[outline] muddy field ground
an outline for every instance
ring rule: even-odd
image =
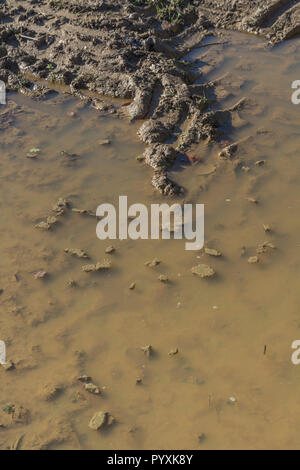
[[[297,289],[298,263],[295,255],[298,245],[298,152],[297,109],[290,101],[290,77],[297,72],[299,46],[291,40],[300,34],[300,0],[258,0],[153,0],[0,0],[0,79],[7,83],[8,104],[0,109],[1,154],[0,165],[3,256],[0,260],[0,337],[7,345],[9,361],[0,368],[0,449],[46,449],[245,448],[297,447],[299,381],[294,368],[288,368],[290,342],[299,329]],[[157,245],[151,240],[146,246],[136,243],[100,244],[95,235],[95,209],[101,201],[115,202],[120,194],[128,194],[133,202],[185,201],[203,201],[208,205],[206,246],[201,252],[187,254],[174,240]]]

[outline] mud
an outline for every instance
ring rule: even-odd
[[[299,230],[299,154],[298,109],[290,103],[290,76],[298,73],[299,42],[292,42],[272,50],[253,37],[230,34],[221,28],[246,30],[270,36],[273,44],[297,32],[293,2],[278,2],[261,16],[259,31],[249,24],[259,2],[194,2],[196,12],[186,11],[183,23],[162,23],[150,8],[124,7],[124,3],[93,2],[49,3],[23,1],[3,4],[1,71],[12,87],[29,96],[10,94],[7,107],[1,109],[1,228],[3,254],[0,261],[1,301],[0,332],[8,350],[8,362],[1,369],[0,449],[129,449],[164,448],[222,449],[245,448],[298,448],[299,372],[290,362],[290,344],[299,334],[298,272]],[[133,201],[161,202],[161,196],[152,192],[147,176],[163,194],[184,195],[188,201],[206,203],[206,249],[198,253],[186,253],[180,241],[119,243],[113,251],[95,238],[96,208],[101,201],[115,202],[121,193],[127,193]],[[147,147],[137,139],[141,132],[138,118],[144,119],[145,143],[164,130],[167,142],[153,142]],[[91,263],[83,269],[82,253],[89,255]],[[137,155],[144,155],[146,166],[137,162]],[[280,14],[282,29],[273,30]],[[113,99],[105,100],[99,93],[109,94]],[[80,103],[70,98],[69,93],[81,99]],[[89,83],[86,73],[96,74]],[[34,230],[40,224],[48,230]],[[213,279],[200,279],[209,273]],[[61,69],[62,77],[53,76]],[[293,21],[293,32],[287,33]],[[127,116],[130,122],[118,118]]]
[[[222,29],[232,29],[265,36],[271,45],[293,37],[300,33],[300,6],[298,1],[278,0],[267,0],[261,7],[261,1],[229,0],[216,1],[206,0],[180,1],[169,11],[164,2],[156,1],[158,11],[152,1],[122,1],[47,0],[40,2],[35,0],[7,1],[0,4],[1,26],[0,32],[1,44],[0,56],[1,70],[0,78],[6,82],[10,90],[18,90],[38,99],[45,99],[53,93],[52,85],[63,84],[69,86],[71,93],[85,100],[84,89],[102,95],[130,100],[124,108],[130,119],[147,119],[138,132],[141,139],[148,144],[161,143],[169,144],[182,124],[186,122],[186,130],[179,140],[178,149],[185,152],[193,145],[203,140],[220,141],[230,134],[232,121],[238,108],[245,105],[240,103],[227,110],[210,109],[220,93],[215,90],[217,83],[209,82],[195,85],[202,71],[195,72],[192,65],[181,60],[183,56],[214,32],[222,41]],[[167,175],[167,170],[156,170],[151,182],[162,194],[169,195],[183,194],[183,189],[174,184]],[[166,149],[156,146],[154,158],[150,158],[151,167],[166,159]],[[71,165],[77,164],[78,155],[63,154],[63,164]],[[107,112],[115,112],[97,98],[93,98],[94,106]],[[36,83],[37,78],[46,80],[46,84],[42,85]],[[46,222],[41,228],[51,228]],[[207,99],[208,94],[215,98]],[[34,152],[31,157],[38,157]]]

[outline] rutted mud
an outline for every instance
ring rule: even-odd
[[[149,1],[110,1],[80,0],[68,1],[52,0],[40,2],[32,0],[6,1],[1,5],[1,79],[8,83],[10,89],[17,90],[37,98],[46,97],[50,91],[48,87],[37,85],[34,78],[47,79],[51,89],[51,82],[69,85],[71,92],[83,98],[82,90],[87,89],[99,94],[130,100],[125,110],[132,120],[148,119],[139,130],[140,139],[151,146],[147,152],[156,153],[156,160],[166,161],[166,152],[159,153],[162,148],[152,146],[158,143],[171,144],[182,124],[186,122],[186,130],[176,148],[170,151],[172,161],[176,150],[178,158],[193,145],[202,141],[222,141],[231,133],[231,122],[238,110],[250,105],[243,100],[222,111],[211,109],[211,100],[203,99],[204,94],[209,93],[214,96],[215,82],[195,86],[195,82],[203,72],[199,70],[196,74],[192,67],[181,60],[186,53],[213,32],[221,34],[222,29],[233,29],[264,35],[274,44],[299,34],[300,26],[299,1],[267,0],[261,8],[261,1],[230,0],[214,1],[209,0],[177,1],[170,11],[165,2],[155,1],[158,9]],[[166,168],[159,164],[152,178],[152,185],[164,195],[182,195],[185,191],[170,179]],[[104,104],[94,97],[94,105],[101,108]]]

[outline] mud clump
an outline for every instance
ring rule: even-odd
[[[205,254],[209,255],[210,256],[217,257],[221,257],[222,255],[223,254],[219,251],[215,249],[207,248],[204,249]]]
[[[145,264],[145,266],[152,268],[154,268],[161,264],[161,261],[159,259],[155,258],[151,261],[147,261]]]
[[[67,200],[63,198],[59,198],[55,205],[52,207],[52,211],[55,212],[57,217],[60,216],[64,215],[69,206],[69,204]]]
[[[153,347],[151,345],[147,345],[141,348],[141,349],[144,354],[149,358],[153,355]]]
[[[171,167],[175,161],[176,157],[177,157],[177,153],[174,148],[168,145],[155,144],[147,148],[143,155],[145,163],[155,169],[155,170],[160,169],[167,169]]]
[[[169,278],[165,275],[160,275],[158,278],[159,281],[163,283],[167,283],[169,282]]]
[[[39,393],[40,398],[41,398],[46,401],[53,401],[62,393],[63,389],[61,386],[57,385],[49,384],[45,384],[47,385],[43,386]]]
[[[58,220],[56,217],[50,216],[51,217],[47,217],[46,221],[42,221],[39,223],[35,225],[35,228],[43,230],[51,230],[54,225],[57,224]]]
[[[262,254],[270,252],[268,251],[276,250],[276,245],[271,242],[267,241],[260,244],[259,244],[256,250],[257,254]]]
[[[201,265],[196,266],[191,269],[192,273],[193,274],[201,278],[202,279],[211,278],[215,276],[216,274],[214,270],[214,269],[209,266],[204,264],[199,264]]]
[[[84,209],[72,208],[72,212],[76,213],[80,215],[88,215],[93,217],[97,217],[96,216],[95,212],[89,211],[91,210]]]
[[[184,193],[184,189],[174,182],[169,178],[166,171],[155,171],[155,172],[152,178],[152,186],[159,191],[162,195],[169,196],[176,196],[180,195]]]
[[[74,153],[72,154],[64,150],[60,152],[60,156],[62,164],[65,166],[75,166],[78,161],[80,160],[80,156]]]
[[[77,380],[82,383],[86,383],[91,382],[92,378],[90,376],[84,375],[80,375],[82,376],[77,377]]]
[[[46,278],[48,275],[49,274],[45,271],[43,270],[39,270],[33,273],[34,275],[34,279],[37,280]]]
[[[164,142],[171,137],[171,131],[170,127],[166,125],[161,121],[149,120],[142,125],[138,132],[138,134],[142,141],[149,144],[160,143]]]
[[[91,382],[87,383],[86,383],[84,387],[86,391],[87,391],[92,394],[97,395],[101,395],[101,391],[100,388]]]
[[[112,266],[111,262],[108,260],[104,260],[103,262],[99,262],[95,264],[91,264],[82,266],[82,271],[87,273],[103,271],[109,270]]]
[[[89,423],[89,428],[96,431],[102,430],[104,428],[112,425],[115,421],[113,417],[110,413],[101,411],[97,412],[96,412],[92,418]]]
[[[68,248],[64,249],[64,252],[71,255],[81,259],[88,259],[89,257],[87,253],[80,249],[75,249]]]
[[[11,415],[12,423],[15,424],[28,424],[30,420],[30,413],[29,409],[26,408],[21,405],[11,404],[7,404],[9,405],[5,405],[2,409],[2,411],[10,415]]]

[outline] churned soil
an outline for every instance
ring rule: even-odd
[[[284,0],[220,0],[153,0],[1,0],[0,5],[0,65],[0,79],[6,83],[9,90],[18,90],[39,99],[44,97],[54,83],[67,85],[72,93],[85,99],[84,89],[101,95],[129,100],[126,111],[132,120],[144,120],[138,133],[141,140],[150,146],[146,151],[145,160],[154,167],[153,186],[165,195],[181,194],[183,190],[169,179],[167,171],[176,158],[174,152],[185,152],[193,145],[204,139],[211,141],[218,141],[229,135],[233,114],[250,104],[244,99],[230,109],[217,109],[219,81],[199,84],[195,83],[199,76],[190,64],[181,59],[208,36],[222,34],[222,30],[229,29],[264,36],[270,45],[295,36],[300,32],[300,2]],[[176,149],[166,149],[165,145],[170,145],[175,132],[183,123],[185,128],[177,143]],[[41,85],[40,79],[48,81]]]

